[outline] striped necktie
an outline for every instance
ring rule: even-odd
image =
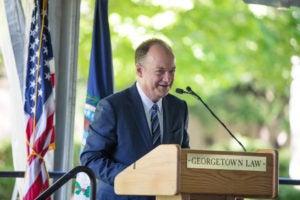
[[[151,117],[151,124],[152,142],[154,146],[158,146],[160,143],[160,129],[158,117],[158,108],[157,104],[153,104],[152,108]]]
[[[151,114],[151,129],[152,133],[153,145],[156,146],[160,144],[160,126],[158,116],[158,108],[157,104],[153,104]]]

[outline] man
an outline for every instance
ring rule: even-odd
[[[178,144],[183,148],[189,148],[189,137],[187,132],[188,120],[188,110],[186,102],[168,93],[174,81],[175,69],[175,57],[170,47],[163,41],[159,39],[151,39],[144,42],[137,48],[135,53],[136,73],[137,81],[131,87],[100,100],[96,109],[93,123],[89,126],[89,134],[83,151],[81,155],[81,160],[82,164],[92,169],[98,179],[97,196],[97,200],[129,200],[133,199],[138,200],[155,200],[154,196],[130,196],[116,195],[113,188],[115,176],[128,166],[152,150],[160,144]],[[158,106],[157,111],[151,109],[154,104]]]

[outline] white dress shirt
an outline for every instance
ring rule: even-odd
[[[137,89],[139,94],[141,97],[143,103],[144,109],[146,116],[148,124],[148,126],[151,133],[151,113],[152,107],[154,103],[148,98],[139,85],[137,81],[136,83]],[[160,125],[160,129],[161,137],[160,137],[162,140],[163,130],[163,120],[162,103],[162,99],[161,99],[156,103],[158,106],[158,116]]]

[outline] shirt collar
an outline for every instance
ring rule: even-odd
[[[139,94],[141,97],[144,107],[145,111],[151,111],[151,109],[154,103],[151,101],[149,97],[147,97],[147,96],[143,91],[140,86],[138,82],[136,82],[137,89]],[[161,99],[157,102],[156,103],[158,106],[158,111],[161,112],[162,108],[162,99]]]

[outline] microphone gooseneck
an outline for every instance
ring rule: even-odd
[[[201,97],[194,92],[191,88],[192,87],[187,86],[186,89],[187,91],[184,90],[179,88],[176,89],[176,92],[180,94],[189,94],[195,97],[199,100],[201,101],[201,102],[209,111],[214,117],[226,130],[230,135],[242,148],[245,152],[247,152],[246,148],[244,146],[235,136],[227,127],[216,115],[202,99]]]

